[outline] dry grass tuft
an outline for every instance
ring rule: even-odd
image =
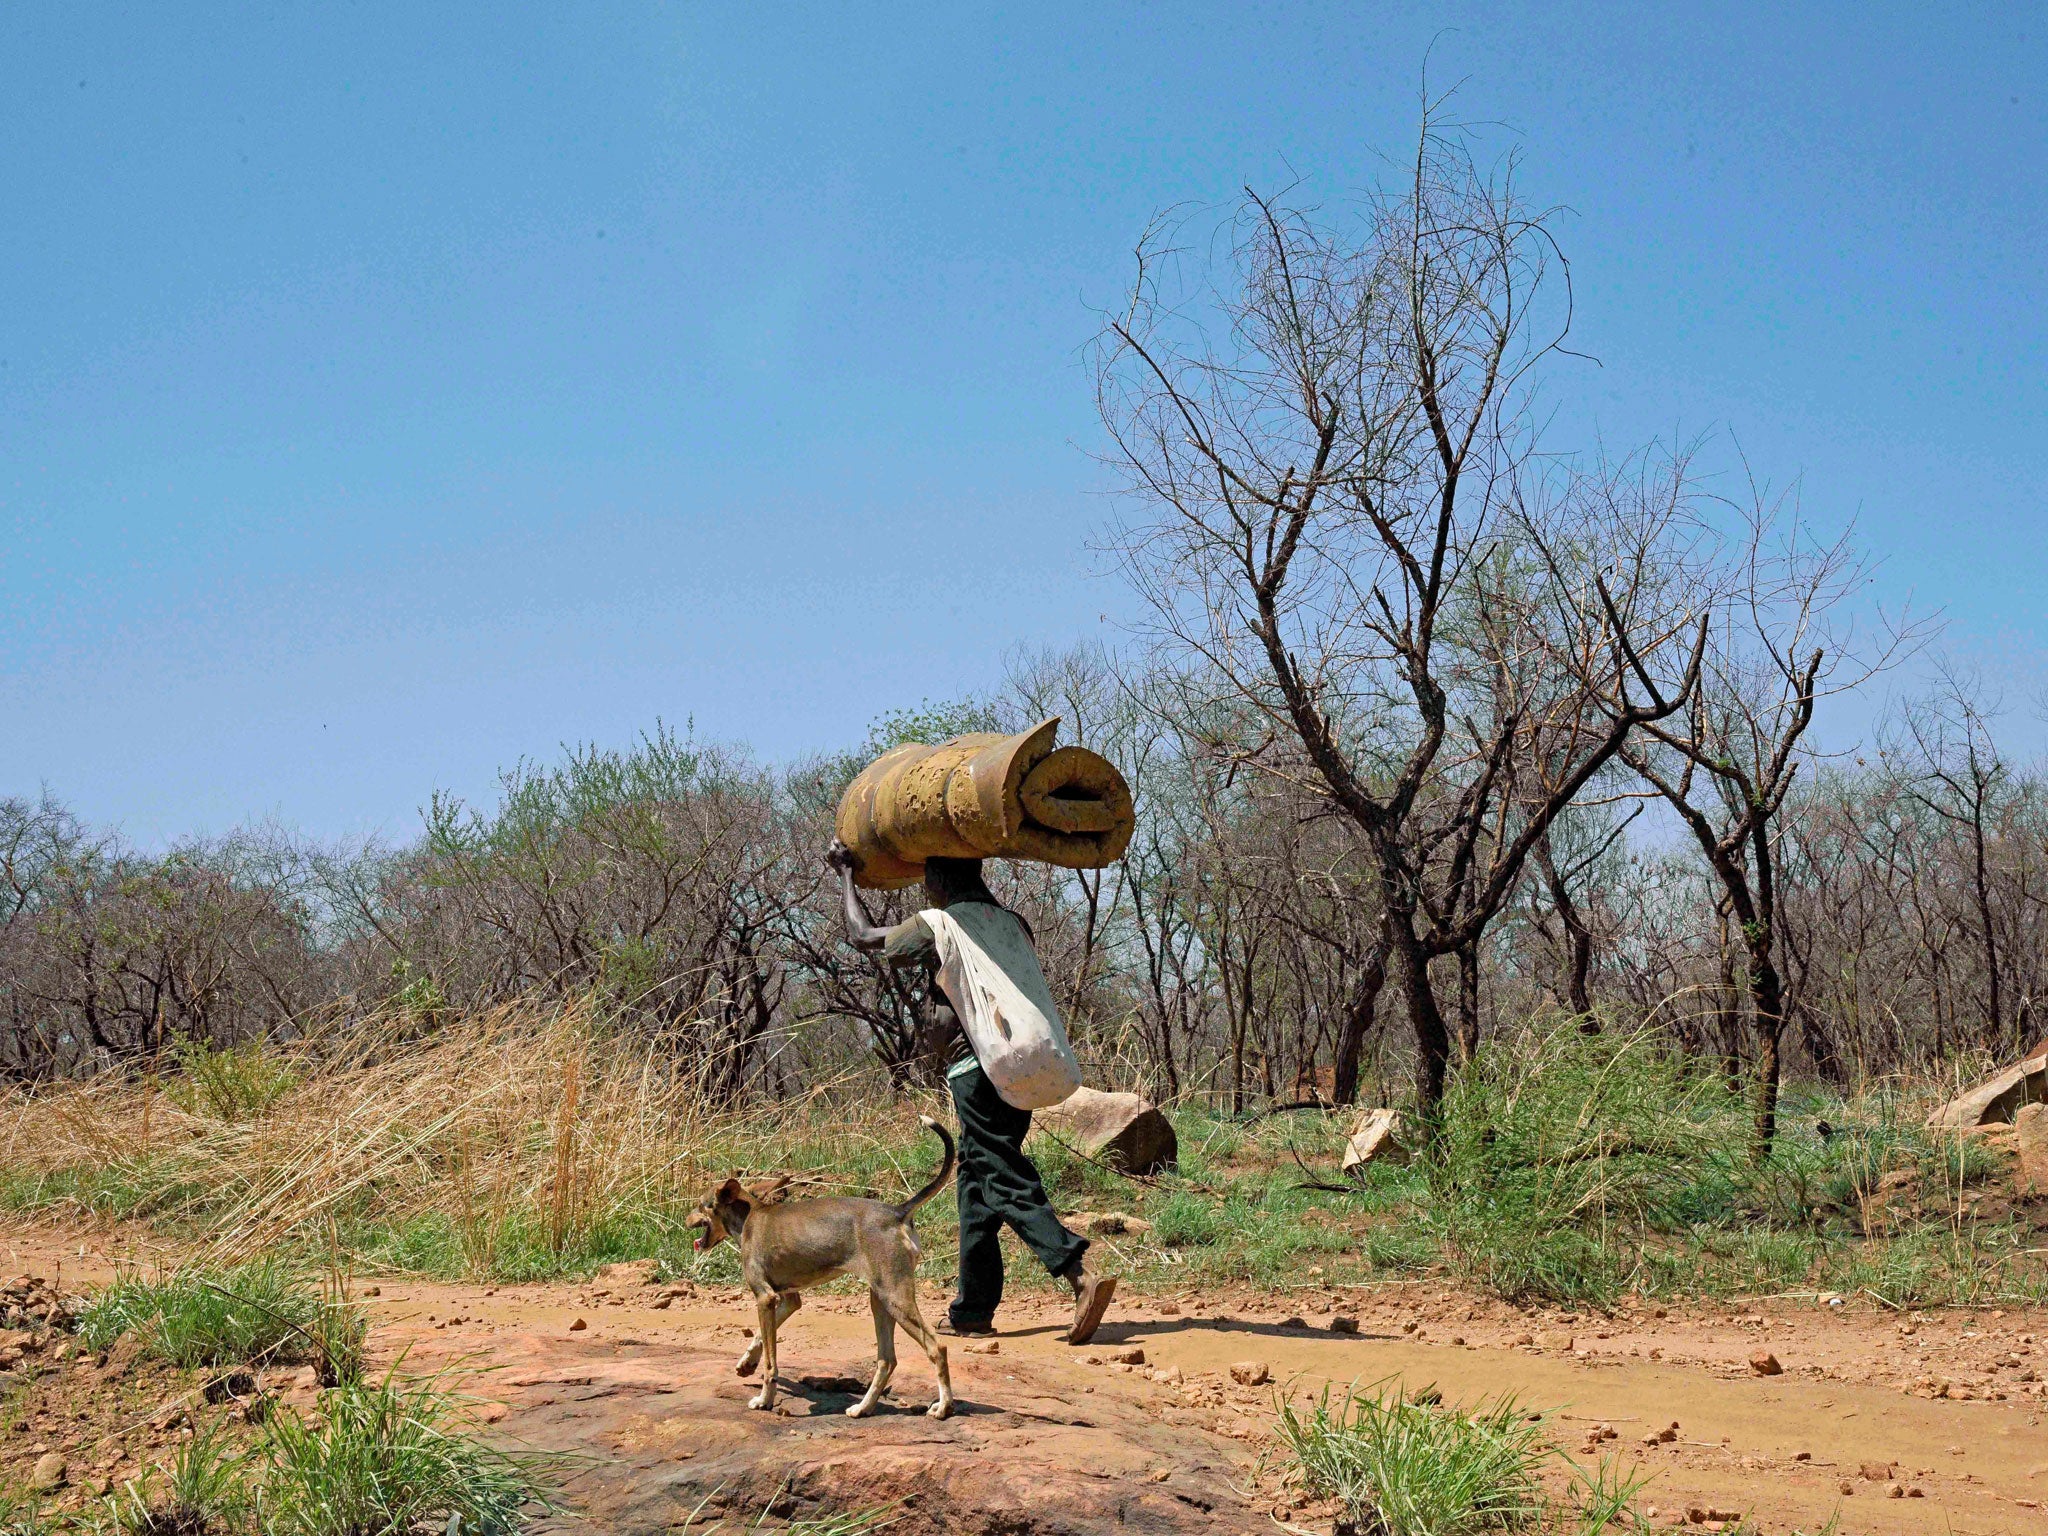
[[[68,1201],[118,1215],[203,1217],[196,1262],[231,1265],[291,1244],[331,1243],[334,1231],[436,1218],[452,1226],[467,1269],[490,1273],[499,1243],[521,1233],[560,1257],[606,1219],[686,1212],[714,1172],[764,1164],[823,1131],[858,1139],[867,1120],[880,1143],[907,1144],[914,1113],[859,1081],[819,1089],[793,1103],[732,1113],[708,1105],[697,1076],[657,1043],[603,1026],[581,1002],[558,1006],[514,1004],[424,1034],[402,1013],[309,1041],[276,1060],[253,1064],[270,1078],[288,1069],[291,1083],[249,1119],[216,1118],[195,1098],[182,1107],[152,1082],[110,1077],[0,1098],[0,1158],[20,1202],[41,1206]]]

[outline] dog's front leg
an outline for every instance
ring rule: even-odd
[[[757,1329],[755,1337],[735,1365],[735,1373],[742,1377],[750,1375],[759,1364],[766,1339],[765,1331]],[[778,1297],[776,1322],[777,1326],[786,1321],[801,1306],[801,1293],[789,1290]]]
[[[771,1293],[757,1299],[758,1334],[757,1341],[761,1347],[760,1357],[764,1373],[760,1390],[749,1402],[750,1409],[773,1410],[776,1395],[777,1349],[776,1330],[781,1310],[781,1297]]]

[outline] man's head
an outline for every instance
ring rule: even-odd
[[[978,859],[936,857],[924,863],[924,889],[928,904],[934,908],[943,909],[957,902],[983,902],[995,904],[995,898],[984,882],[982,861]]]

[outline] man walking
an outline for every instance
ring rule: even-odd
[[[930,979],[935,1018],[924,1048],[947,1057],[946,1076],[961,1126],[957,1188],[960,1219],[959,1291],[940,1330],[969,1337],[990,1335],[1005,1281],[999,1234],[1006,1223],[1016,1231],[1050,1273],[1067,1281],[1074,1292],[1075,1311],[1067,1342],[1081,1344],[1093,1336],[1115,1291],[1116,1278],[1095,1274],[1086,1263],[1087,1240],[1065,1228],[1052,1207],[1035,1166],[1022,1149],[1032,1115],[1006,1102],[986,1076],[959,1017],[960,1000],[945,995],[938,938],[921,914],[885,930],[871,922],[854,886],[855,855],[837,840],[827,851],[827,864],[841,874],[844,915],[850,943],[896,967],[924,966]],[[984,882],[980,859],[932,858],[923,865],[926,907],[942,911],[962,904],[986,904],[1030,939],[1029,927],[999,904]]]

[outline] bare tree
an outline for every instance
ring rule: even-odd
[[[1548,827],[1639,727],[1682,707],[1698,666],[1684,584],[1665,579],[1688,522],[1682,465],[1652,486],[1549,474],[1528,404],[1537,366],[1557,350],[1569,319],[1569,286],[1545,217],[1515,193],[1513,161],[1483,169],[1467,139],[1426,120],[1405,184],[1340,225],[1281,199],[1248,193],[1205,262],[1172,242],[1185,223],[1155,225],[1141,241],[1129,303],[1106,320],[1098,357],[1099,408],[1136,501],[1151,511],[1121,529],[1118,547],[1164,644],[1192,662],[1178,714],[1192,731],[1211,715],[1257,726],[1213,747],[1325,798],[1368,849],[1416,1044],[1418,1100],[1429,1115],[1440,1099],[1452,1044],[1429,974],[1435,956],[1472,955]]]
[[[2011,769],[1993,741],[1990,727],[1997,705],[1981,706],[1972,680],[1952,666],[1943,666],[1938,690],[1929,697],[1907,704],[1880,750],[1896,769],[1914,801],[1966,840],[1970,919],[1983,954],[1983,1038],[1987,1043],[2006,1044],[2003,973],[1993,895],[1992,856],[2003,801],[2010,790]],[[2009,1044],[2016,1051],[2023,1050],[2027,1040],[2015,1036]]]
[[[1880,625],[1874,646],[1859,646],[1846,601],[1863,583],[1864,568],[1846,535],[1830,543],[1815,542],[1793,499],[1770,496],[1753,483],[1750,501],[1738,509],[1743,527],[1715,613],[1706,676],[1681,713],[1645,726],[1623,749],[1623,757],[1677,815],[1713,872],[1726,925],[1723,955],[1740,956],[1757,1049],[1754,1085],[1754,1152],[1767,1158],[1775,1135],[1787,998],[1777,953],[1780,937],[1778,820],[1803,760],[1805,739],[1821,697],[1859,685],[1896,658],[1909,632]]]

